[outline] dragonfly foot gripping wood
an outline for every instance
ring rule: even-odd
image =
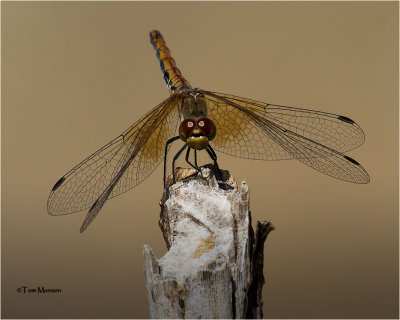
[[[184,177],[183,180],[166,189],[161,202],[160,226],[169,251],[159,260],[154,256],[151,248],[145,244],[143,252],[143,259],[150,313],[150,318],[262,318],[262,287],[264,283],[263,270],[263,252],[264,242],[269,232],[275,228],[268,222],[258,222],[255,235],[251,226],[251,215],[249,209],[249,189],[245,182],[239,187],[227,171],[221,170],[222,181],[217,181],[211,167],[202,167],[200,173],[196,175],[194,169],[177,169],[176,177]]]

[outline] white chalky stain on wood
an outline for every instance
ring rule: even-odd
[[[179,182],[170,187],[168,200],[164,203],[164,208],[169,220],[170,231],[168,237],[171,246],[168,252],[159,260],[155,258],[150,247],[144,246],[143,254],[148,298],[151,318],[245,318],[247,303],[247,291],[251,281],[248,232],[249,228],[249,192],[247,184],[243,181],[240,189],[226,190],[220,189],[214,176],[208,176],[210,172],[203,168],[202,172],[203,178],[199,177],[189,181]],[[203,254],[198,258],[194,258],[194,253],[203,244],[205,239],[212,237],[215,243],[214,248]]]

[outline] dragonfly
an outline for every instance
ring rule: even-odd
[[[197,152],[205,150],[218,168],[216,151],[245,159],[262,160],[273,160],[296,159],[306,165],[326,175],[351,183],[365,184],[370,181],[367,171],[355,160],[343,153],[363,145],[365,138],[364,132],[357,123],[346,116],[312,110],[267,103],[223,93],[214,92],[192,87],[178,68],[163,37],[159,31],[153,29],[150,33],[150,41],[154,48],[170,95],[121,134],[77,165],[56,182],[51,191],[47,204],[48,213],[55,216],[69,214],[89,209],[80,230],[81,234],[99,213],[107,200],[115,197],[135,187],[149,176],[164,159],[164,187],[166,187],[165,178],[167,154],[174,141],[181,140],[182,146],[172,160],[172,174],[174,174],[175,161],[186,150],[186,161],[193,167],[199,170],[197,163]],[[194,154],[194,164],[188,158],[192,149]]]

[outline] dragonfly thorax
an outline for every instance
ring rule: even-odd
[[[196,118],[207,117],[208,112],[207,111],[207,105],[206,100],[203,94],[198,92],[197,89],[187,91],[184,96],[181,103],[180,111],[181,121],[191,118],[191,119]]]
[[[207,117],[208,112],[206,100],[203,93],[199,92],[198,89],[190,89],[185,92],[180,109],[181,124],[179,128],[179,135],[182,140],[188,143],[188,146],[196,150],[201,150],[206,148],[208,144],[216,135],[216,128],[212,120]]]

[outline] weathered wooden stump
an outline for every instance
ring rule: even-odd
[[[264,283],[263,268],[263,254],[264,242],[269,232],[275,227],[267,221],[257,223],[255,235],[251,223],[251,216],[249,208],[249,189],[245,181],[238,189],[236,182],[227,171],[222,171],[217,182],[212,166],[205,166],[198,175],[194,169],[176,169],[177,182],[165,190],[160,204],[161,211],[159,224],[169,251],[159,260],[154,256],[150,247],[145,244],[143,252],[143,260],[150,314],[150,318],[262,318],[262,287]]]

